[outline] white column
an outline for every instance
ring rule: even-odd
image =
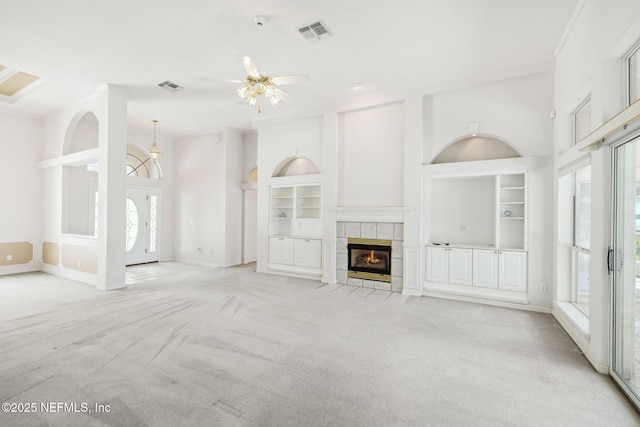
[[[338,115],[334,112],[324,113],[323,120],[323,128],[322,151],[324,169],[323,173],[322,224],[322,239],[323,243],[322,256],[322,275],[321,282],[336,284],[336,212],[338,180],[337,178],[338,158],[337,150],[338,126]]]
[[[404,216],[404,256],[403,289],[404,294],[420,295],[424,278],[424,246],[421,220],[422,204],[422,196],[421,161],[423,157],[422,149],[423,131],[423,97],[419,94],[409,94],[405,101],[404,168],[404,205],[408,209]]]
[[[99,115],[99,176],[98,180],[99,202],[99,243],[98,266],[98,289],[109,290],[125,287],[125,240],[126,184],[127,117],[127,92],[112,85],[106,85],[98,89],[100,110]]]

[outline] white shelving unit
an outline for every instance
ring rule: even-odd
[[[498,224],[496,224],[496,246],[501,249],[509,249],[522,250],[526,249],[526,181],[526,176],[523,172],[516,174],[510,174],[498,175],[496,180],[497,192],[497,212]]]
[[[522,304],[528,304],[527,285],[528,260],[527,247],[527,176],[526,169],[513,168],[495,173],[472,170],[467,172],[442,170],[439,164],[430,170],[443,173],[432,173],[425,186],[429,195],[425,199],[429,215],[429,243],[426,248],[426,267],[423,294],[470,297]]]
[[[299,185],[284,185],[271,187],[270,207],[270,227],[269,254],[270,268],[277,270],[300,274],[316,275],[321,273],[321,219],[322,205],[321,186],[317,184],[301,184]]]

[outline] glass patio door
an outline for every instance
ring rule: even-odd
[[[608,255],[609,270],[613,281],[612,308],[612,352],[611,375],[627,394],[636,406],[640,408],[640,298],[640,219],[640,136],[614,148],[614,163],[613,167],[614,181],[613,226],[613,245]]]

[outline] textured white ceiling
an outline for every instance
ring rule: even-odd
[[[337,103],[352,97],[464,78],[475,74],[552,58],[580,0],[320,0],[56,0],[22,0],[3,3],[0,13],[0,63],[45,78],[47,82],[6,109],[42,115],[85,97],[104,83],[118,85],[129,91],[129,122],[132,127],[151,128],[151,119],[159,119],[158,130],[178,136],[226,127],[250,129],[252,119]],[[199,81],[201,76],[238,80],[245,76],[237,55],[247,55],[253,57],[261,72],[273,75],[308,73],[313,83],[285,87],[294,102],[276,106],[264,105],[261,113],[237,102],[236,85],[229,83]],[[295,28],[322,18],[333,34],[333,38],[309,45]],[[185,87],[183,92],[171,93],[155,86],[166,79]],[[259,30],[252,20],[257,14],[266,16],[267,23]],[[352,82],[361,82],[364,86],[355,93],[350,86]]]

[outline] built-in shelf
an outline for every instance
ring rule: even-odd
[[[501,221],[496,226],[496,237],[497,247],[504,248],[526,249],[526,243],[526,177],[525,173],[517,173],[515,174],[503,174],[497,175],[496,188],[497,186],[497,209],[498,215]]]
[[[271,220],[270,235],[273,236],[320,236],[321,198],[321,186],[317,184],[303,184],[299,185],[284,185],[271,187],[271,208],[270,212]]]

